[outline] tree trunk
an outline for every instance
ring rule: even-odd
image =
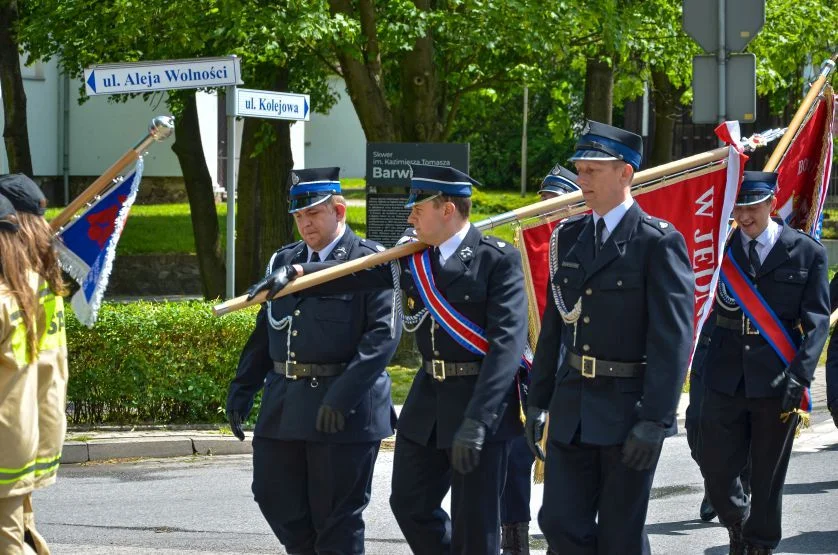
[[[672,157],[674,129],[680,111],[679,106],[680,91],[673,86],[664,72],[653,69],[652,74],[652,96],[654,104],[654,141],[647,159],[649,167],[657,166],[671,161]]]
[[[3,133],[10,173],[22,173],[32,177],[33,171],[28,134],[25,91],[23,86],[15,27],[18,21],[17,0],[0,0],[0,87],[2,94],[5,123]]]
[[[425,36],[417,39],[412,50],[406,54],[401,63],[401,84],[402,102],[400,114],[401,120],[401,140],[408,142],[437,142],[443,133],[443,127],[440,114],[436,72],[434,66],[434,47],[432,35],[428,32]],[[421,10],[430,11],[430,0],[414,0],[415,5]]]
[[[212,183],[202,148],[197,108],[194,92],[185,93],[184,108],[176,129],[176,139],[171,148],[178,158],[186,187],[191,214],[192,227],[201,276],[202,290],[207,300],[225,296],[225,264],[221,247],[217,213],[212,188]]]
[[[346,84],[348,93],[368,142],[397,142],[399,133],[394,122],[391,108],[386,97],[376,29],[376,17],[374,0],[358,0],[357,7],[364,41],[362,62],[347,51],[340,51],[336,53],[343,78]],[[356,9],[353,0],[329,0],[330,11],[332,15],[340,13],[350,18],[355,17]]]
[[[288,177],[293,165],[290,132],[290,122],[282,120],[267,120],[247,119],[244,128],[237,192],[236,291],[243,292],[251,285],[263,277],[268,262],[275,251],[292,239],[292,218],[288,211]],[[270,90],[289,90],[289,72],[287,68],[266,67],[266,71],[275,72]]]
[[[608,124],[612,124],[613,90],[613,70],[609,62],[599,57],[587,59],[584,97],[584,112],[587,119]]]

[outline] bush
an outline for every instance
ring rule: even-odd
[[[223,412],[229,383],[235,374],[239,355],[253,328],[256,308],[244,310],[221,317],[212,316],[210,302],[193,301],[170,303],[137,302],[128,304],[103,303],[95,329],[90,330],[82,326],[69,309],[66,317],[70,373],[67,400],[73,403],[72,424],[96,424],[218,422],[226,420]]]

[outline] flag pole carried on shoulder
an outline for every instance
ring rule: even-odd
[[[147,135],[128,151],[78,196],[57,216],[50,223],[53,231],[57,232],[72,219],[75,214],[98,195],[111,186],[114,178],[129,165],[137,160],[153,141],[163,141],[171,135],[174,129],[174,118],[170,116],[157,116],[151,121]]]
[[[404,257],[427,248],[426,244],[414,240],[372,255],[342,263],[334,267],[309,275],[303,276],[289,283],[276,297],[284,296],[366,269]],[[582,192],[573,192],[556,198],[538,202],[474,223],[475,227],[483,231],[514,221],[538,217],[569,216],[573,207],[583,202]],[[667,177],[706,165],[726,161],[730,147],[721,147],[710,151],[698,154],[642,171],[635,174],[632,184],[634,190],[640,185],[655,181],[659,182],[655,188],[671,185],[678,181],[666,182]],[[267,301],[267,292],[262,292],[249,301],[245,295],[228,300],[213,307],[213,314],[219,316]],[[636,194],[648,191],[652,188],[644,188],[632,192]]]

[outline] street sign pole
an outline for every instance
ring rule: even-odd
[[[226,87],[226,94],[227,148],[227,160],[225,177],[227,193],[226,242],[226,298],[231,299],[235,297],[235,263],[236,197],[236,153],[237,149],[236,142],[236,118],[235,113],[236,85]]]
[[[719,87],[718,88],[718,116],[717,121],[720,123],[725,121],[727,112],[726,99],[726,57],[725,40],[726,0],[718,0],[718,47],[717,54],[718,76]],[[724,146],[724,142],[720,138],[718,146]]]

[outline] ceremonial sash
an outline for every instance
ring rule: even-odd
[[[734,259],[732,250],[728,248],[721,267],[721,278],[743,312],[773,349],[787,368],[790,364],[798,350],[779,318]],[[807,412],[811,412],[812,407],[809,389],[805,388],[800,408]]]
[[[435,285],[430,262],[430,249],[426,249],[420,253],[416,253],[409,257],[409,266],[423,302],[435,321],[439,323],[442,328],[464,348],[473,353],[484,356],[488,353],[489,343],[484,330],[454,308],[443,296]],[[531,359],[526,354],[521,357],[521,366],[528,371],[531,369]]]

